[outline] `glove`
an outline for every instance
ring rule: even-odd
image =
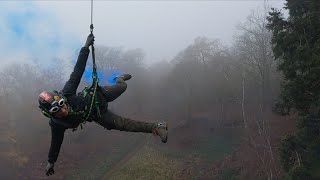
[[[49,161],[46,167],[46,174],[47,176],[52,175],[53,175],[55,171],[54,170],[54,163],[49,163]]]
[[[93,34],[89,34],[86,41],[85,46],[85,47],[89,47],[89,46],[94,44],[94,38],[95,38]]]

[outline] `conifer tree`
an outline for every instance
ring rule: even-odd
[[[281,93],[278,101],[275,105],[274,110],[284,115],[292,113],[298,114],[297,126],[295,133],[287,136],[283,140],[279,148],[280,155],[280,159],[283,169],[287,172],[286,179],[316,179],[320,178],[315,172],[320,170],[320,89],[320,0],[287,0],[284,8],[288,10],[289,15],[286,19],[280,10],[272,9],[268,17],[269,22],[268,27],[273,33],[272,41],[274,56],[277,61],[278,69],[283,75],[283,80],[281,86]]]

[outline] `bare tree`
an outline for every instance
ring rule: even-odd
[[[271,87],[270,88],[271,80],[271,75],[275,70],[275,62],[273,58],[272,48],[270,43],[271,41],[271,34],[266,28],[267,21],[266,19],[267,13],[265,9],[263,13],[258,13],[253,10],[248,17],[246,22],[238,26],[238,29],[243,33],[236,37],[237,55],[241,58],[241,62],[245,65],[247,73],[253,77],[259,85],[259,99],[261,102],[264,111],[266,106],[271,104],[270,99],[271,99],[270,95]]]
[[[239,66],[242,70],[242,98],[241,105],[243,114],[243,118],[246,132],[249,142],[252,146],[257,158],[260,162],[263,170],[268,179],[275,179],[279,171],[274,155],[273,145],[271,143],[271,137],[272,131],[269,118],[272,102],[272,88],[271,83],[275,69],[275,60],[274,62],[271,46],[271,33],[266,29],[267,19],[266,21],[267,11],[266,6],[263,11],[258,13],[254,11],[249,15],[246,22],[242,24],[240,24],[238,28],[242,34],[236,37],[235,52]],[[255,107],[255,119],[249,119],[245,116],[247,115],[246,106],[250,103],[249,99],[253,99],[257,96],[258,104],[257,106],[252,105],[248,107]],[[251,91],[257,88],[256,92],[248,93],[247,91]],[[251,104],[257,104],[252,101]],[[248,95],[245,94],[250,94],[250,98]]]
[[[143,63],[145,55],[144,51],[138,48],[134,49],[125,50],[119,47],[114,47],[98,46],[96,52],[96,61],[98,70],[100,70],[104,76],[112,76],[113,73],[128,73],[133,76],[132,80],[128,81],[129,87],[130,91],[126,91],[126,93],[119,98],[119,101],[112,103],[110,107],[116,109],[124,109],[124,107],[131,111],[142,112],[143,110],[146,95],[148,91],[147,89],[148,85],[145,80],[147,76],[146,74],[146,69]],[[91,58],[90,60],[88,69],[92,67]],[[101,85],[108,85],[108,82],[101,82]]]
[[[224,109],[224,98],[224,94],[226,97],[231,88],[225,89],[228,85],[228,68],[230,60],[230,56],[225,47],[221,44],[219,40],[213,40],[203,37],[199,37],[194,40],[194,42],[176,56],[172,61],[175,65],[172,72],[171,76],[177,89],[180,93],[187,120],[191,119],[191,114],[195,107],[199,109],[208,108],[209,106],[214,104],[221,109],[221,116],[216,119],[223,119]]]

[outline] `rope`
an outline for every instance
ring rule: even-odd
[[[94,29],[93,24],[93,0],[91,0],[91,18],[90,31],[92,35],[93,33],[93,27]]]
[[[93,0],[91,0],[91,24],[93,24],[93,19],[92,21],[93,17]]]
[[[91,87],[89,89],[90,92],[92,87],[93,87],[93,90],[91,102],[89,108],[89,110],[80,124],[81,129],[83,128],[82,125],[82,124],[86,124],[85,123],[88,119],[89,118],[94,105],[95,104],[97,109],[97,113],[98,117],[101,117],[100,111],[96,101],[96,92],[98,85],[98,81],[99,81],[96,70],[95,55],[95,51],[94,46],[92,43],[91,47],[93,66],[93,70],[92,75],[93,83]],[[91,20],[90,31],[93,36],[93,20],[92,22],[93,16],[93,0],[91,0]]]
[[[95,73],[96,76],[96,68],[95,59],[94,46],[92,45],[91,44],[92,52],[93,68],[93,75],[92,75],[93,77]],[[93,23],[93,0],[91,0],[91,18],[90,31],[93,36],[93,28],[94,30]]]

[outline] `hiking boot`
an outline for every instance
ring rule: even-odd
[[[168,136],[168,123],[166,122],[161,122],[157,123],[153,126],[156,126],[152,129],[152,133],[156,135],[160,136],[162,142],[165,143],[167,142]]]
[[[117,76],[123,79],[125,81],[129,80],[133,77],[129,74],[123,74],[119,76]],[[117,78],[117,77],[116,76],[116,78]]]

